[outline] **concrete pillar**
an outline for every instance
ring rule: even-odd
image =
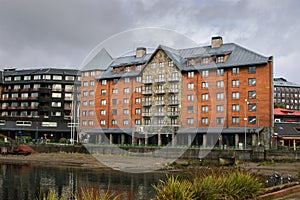
[[[239,148],[239,135],[237,134],[235,134],[235,147],[238,148]]]
[[[252,144],[250,145],[254,146],[257,146],[257,138],[256,134],[252,134]]]
[[[162,143],[161,138],[161,134],[157,134],[158,136],[158,146],[161,146]]]
[[[221,148],[223,144],[223,137],[221,133],[219,136],[219,147]]]
[[[132,145],[135,145],[135,139],[134,132],[132,132]]]
[[[114,144],[113,143],[113,135],[111,134],[109,135],[110,139],[110,145]]]
[[[121,144],[124,145],[125,141],[125,134],[121,134]]]
[[[188,145],[191,145],[192,143],[192,138],[191,134],[188,134]]]
[[[146,132],[145,134],[145,146],[149,145],[148,144],[148,136]]]
[[[207,134],[203,134],[203,144],[201,144],[205,147],[207,147]]]
[[[98,144],[101,144],[102,142],[102,134],[99,134],[98,139]]]
[[[177,144],[177,138],[173,132],[172,134],[172,146],[176,146]]]

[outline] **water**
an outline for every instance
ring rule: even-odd
[[[165,173],[145,173],[133,174],[111,170],[89,169],[58,167],[35,166],[29,165],[20,165],[0,164],[0,200],[29,200],[36,199],[41,190],[42,191],[46,192],[53,188],[58,194],[71,199],[72,195],[78,191],[78,188],[85,187],[98,189],[105,192],[108,188],[112,191],[120,194],[122,199],[148,199],[153,198],[156,194],[151,184],[157,184],[159,180],[165,178]]]

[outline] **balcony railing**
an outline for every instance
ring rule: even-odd
[[[152,94],[152,90],[144,90],[143,89],[142,94],[147,95],[151,95]]]
[[[150,102],[146,101],[142,103],[142,106],[151,106],[152,104],[152,102],[148,101]]]
[[[165,114],[164,112],[156,112],[155,111],[154,116],[158,117],[162,117],[166,115]]]
[[[174,112],[168,112],[167,115],[170,116],[178,116],[178,112],[176,111],[172,111]]]
[[[167,90],[169,94],[170,93],[178,93],[179,91],[179,89],[173,88]]]
[[[144,117],[151,117],[151,113],[149,112],[143,112],[142,115]]]
[[[166,79],[164,78],[158,78],[154,80],[156,81],[154,82],[166,82]]]
[[[178,105],[179,103],[179,101],[177,100],[170,100],[169,102],[168,100],[168,105]]]
[[[166,92],[165,91],[164,89],[158,89],[160,90],[155,90],[153,91],[157,94],[161,94]]]
[[[155,105],[164,105],[165,104],[164,101],[157,101],[156,100]]]
[[[170,82],[179,81],[179,77],[172,77],[168,78],[168,81]]]
[[[145,84],[152,84],[152,79],[146,79],[142,80],[142,83]]]

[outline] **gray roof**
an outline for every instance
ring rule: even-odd
[[[222,68],[240,67],[244,66],[265,64],[272,60],[272,57],[266,57],[233,43],[227,43],[229,44],[224,44],[217,48],[211,48],[211,46],[198,47],[183,49],[174,49],[160,44],[152,54],[147,54],[140,58],[136,58],[135,56],[128,56],[116,58],[110,65],[108,69],[99,77],[96,79],[119,78],[123,76],[136,76],[141,72],[134,72],[134,70],[128,73],[121,72],[116,74],[112,74],[112,67],[135,65],[133,64],[146,64],[151,61],[151,58],[155,55],[158,50],[163,50],[174,62],[177,67],[182,71],[200,70]],[[215,60],[209,64],[205,65],[201,65],[199,62],[193,67],[187,66],[187,59],[191,58],[202,57],[215,57],[221,55],[226,55],[230,54],[230,55],[226,62],[220,63],[216,63]]]
[[[283,123],[274,123],[274,133],[277,133],[279,137],[296,137],[300,138],[300,123],[298,122],[293,122],[289,123],[285,122]]]
[[[41,68],[39,69],[23,69],[19,70],[15,69],[9,70],[4,70],[3,72],[3,76],[9,76],[26,75],[39,75],[46,74],[63,75],[79,75],[79,71],[75,69],[54,68]]]
[[[285,79],[281,77],[282,78],[274,78],[274,86],[278,86],[281,87],[279,86],[290,87],[300,87],[300,85],[296,83],[290,82]]]
[[[81,71],[101,70],[106,70],[108,66],[112,63],[113,59],[110,55],[106,50],[104,47],[100,52],[99,52],[85,65]]]
[[[202,128],[198,127],[200,128],[182,128],[178,130],[178,133],[220,133],[224,134],[233,133],[245,133],[245,127],[228,127],[226,128],[220,127]],[[246,129],[248,134],[249,131],[253,132],[258,133],[265,127],[247,127]]]

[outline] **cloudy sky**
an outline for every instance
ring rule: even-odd
[[[212,36],[222,36],[225,43],[233,42],[266,56],[274,56],[274,76],[287,78],[289,80],[300,84],[300,77],[298,73],[300,65],[297,61],[300,56],[300,22],[300,1],[294,0],[250,0],[246,1],[228,0],[184,0],[180,1],[170,0],[135,0],[131,1],[119,0],[102,1],[94,0],[21,0],[0,0],[0,69],[11,67],[19,68],[38,67],[53,67],[78,68],[94,48],[111,37],[130,30],[153,28],[172,31],[185,36],[200,45],[209,45]],[[136,44],[132,44],[132,47],[139,46],[138,39]]]

